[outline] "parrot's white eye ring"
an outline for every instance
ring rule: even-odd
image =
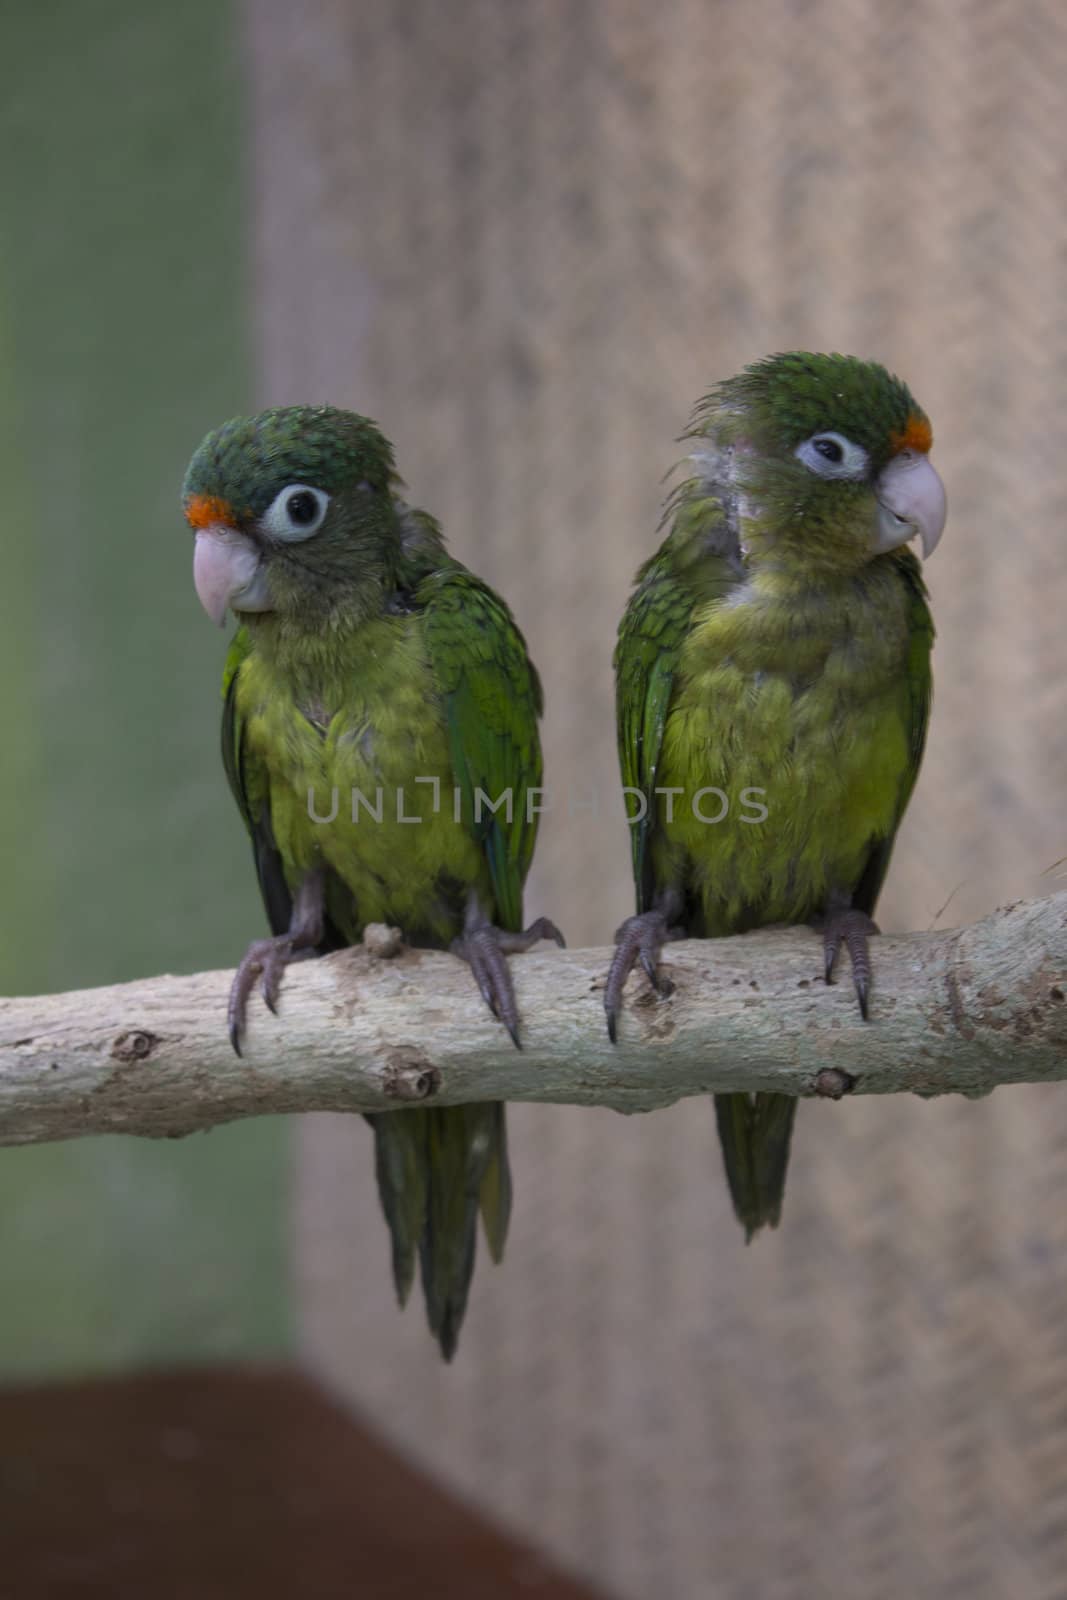
[[[295,483],[286,486],[277,494],[260,520],[260,528],[268,537],[287,542],[299,542],[311,537],[322,527],[331,499],[325,492],[308,485]]]
[[[866,476],[869,466],[869,457],[867,451],[841,434],[833,431],[823,431],[802,442],[794,452],[809,470],[824,479],[858,481]]]

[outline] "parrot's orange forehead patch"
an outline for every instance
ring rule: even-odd
[[[199,530],[218,523],[234,525],[235,519],[232,507],[220,497],[205,495],[190,495],[186,501],[184,510],[187,521],[192,528]]]
[[[909,415],[904,430],[894,432],[891,436],[891,443],[894,454],[906,449],[925,454],[929,452],[932,444],[932,431],[930,423],[925,417],[913,412]]]

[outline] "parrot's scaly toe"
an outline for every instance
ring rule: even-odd
[[[516,932],[499,929],[476,911],[468,914],[463,937],[453,941],[450,949],[470,966],[484,1001],[494,1016],[504,1024],[515,1047],[521,1049],[519,1013],[506,955],[525,952],[540,940],[552,940],[561,947],[565,947],[564,937],[556,925],[547,918],[538,918],[525,930]]]
[[[253,941],[239,965],[231,987],[228,1006],[228,1031],[231,1044],[236,1054],[241,1056],[240,1039],[244,1027],[248,1000],[258,977],[265,1003],[272,1014],[276,1012],[282,977],[289,963],[313,954],[323,935],[324,874],[321,869],[314,869],[306,873],[294,898],[288,933]]]
[[[566,948],[565,938],[555,923],[545,917],[539,917],[525,930],[515,933],[504,930],[494,930],[499,948],[505,953],[510,954],[527,952],[536,942],[552,940],[561,948]]]
[[[850,908],[832,910],[827,918],[823,930],[825,983],[832,984],[836,954],[843,943],[847,949],[851,960],[854,987],[863,1021],[869,1020],[869,1001],[872,973],[868,939],[870,935],[879,933],[877,925],[865,912]]]
[[[620,926],[615,935],[616,951],[611,963],[605,988],[604,1001],[609,1039],[616,1043],[618,1015],[621,1009],[623,992],[629,974],[639,959],[651,985],[663,999],[674,990],[671,981],[659,972],[658,961],[663,944],[672,938],[681,937],[681,930],[672,930],[663,911],[652,911],[630,917]]]
[[[236,1054],[241,1056],[240,1039],[244,1029],[248,1001],[258,978],[264,1000],[270,1011],[275,1014],[282,975],[293,955],[293,940],[289,934],[258,940],[251,944],[238,967],[231,986],[228,1007],[228,1029],[230,1041]]]

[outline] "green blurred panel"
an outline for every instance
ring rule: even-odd
[[[0,121],[0,472],[3,484],[0,681],[5,747],[0,823],[5,909],[0,985],[6,992],[70,988],[160,972],[230,964],[262,925],[247,844],[224,785],[217,749],[218,684],[225,643],[200,612],[191,584],[191,539],[180,523],[177,497],[186,459],[206,429],[250,402],[243,110],[234,7],[206,0],[159,8],[124,0],[0,5],[5,74]],[[115,1139],[0,1154],[0,1374],[278,1351],[289,1339],[285,1287],[285,1123],[264,1120],[164,1144]]]

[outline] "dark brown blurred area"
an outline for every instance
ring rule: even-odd
[[[366,1597],[370,1600],[421,1600],[432,1594],[468,1600],[597,1600],[593,1591],[563,1577],[529,1549],[494,1529],[474,1511],[415,1472],[313,1384],[290,1373],[219,1371],[0,1391],[0,1436],[5,1441],[0,1476],[0,1588],[15,1600],[45,1600],[69,1596],[114,1600],[219,1600]]]

